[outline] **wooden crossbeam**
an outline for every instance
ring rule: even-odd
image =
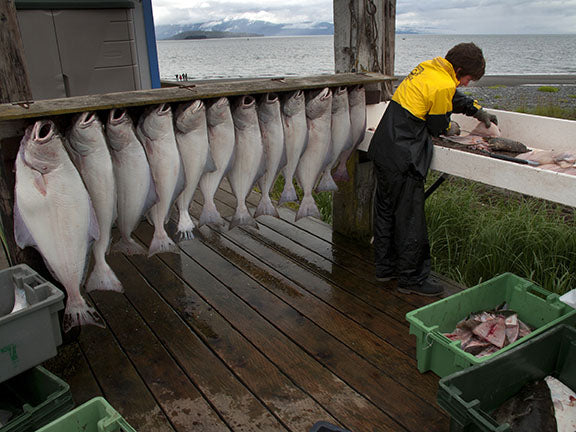
[[[154,104],[186,101],[190,100],[272,92],[280,92],[327,87],[356,85],[392,81],[394,77],[376,73],[344,73],[340,74],[287,78],[276,78],[205,82],[195,84],[191,81],[182,86],[157,89],[122,92],[36,101],[26,106],[15,104],[0,104],[0,121],[18,119],[50,116],[88,111],[141,106]]]

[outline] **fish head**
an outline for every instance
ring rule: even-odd
[[[206,110],[204,102],[199,99],[188,103],[179,105],[175,114],[175,123],[178,130],[184,133],[197,129],[206,121]]]
[[[257,121],[256,106],[256,99],[252,96],[248,95],[244,95],[239,98],[236,102],[234,108],[233,114],[234,126],[239,129],[244,129],[252,125]]]
[[[164,103],[147,108],[146,110],[140,119],[139,124],[140,131],[147,137],[153,140],[156,140],[161,138],[173,131],[173,120],[171,108],[169,104]]]
[[[288,94],[288,96],[284,100],[282,107],[282,111],[285,116],[291,117],[296,115],[305,109],[305,95],[302,90],[298,90]]]
[[[274,121],[279,118],[279,113],[280,103],[278,95],[275,93],[267,93],[259,99],[257,107],[258,117],[261,123],[269,123]]]
[[[214,101],[212,101],[208,107],[206,112],[208,125],[211,127],[214,127],[230,119],[231,119],[230,102],[226,97],[222,97]]]
[[[349,104],[350,106],[354,106],[360,104],[365,104],[365,89],[363,85],[357,85],[350,88],[348,94],[349,100]]]
[[[56,169],[61,165],[62,159],[65,154],[62,139],[57,130],[54,123],[50,120],[38,120],[32,125],[28,127],[22,140],[20,150],[22,154],[24,164],[36,171],[42,174],[46,174]]]
[[[104,132],[102,124],[94,111],[87,111],[79,114],[75,116],[72,127],[69,132],[67,143],[75,152],[81,155],[87,155],[95,149],[95,144],[102,136]]]
[[[125,148],[131,141],[134,134],[134,126],[131,118],[126,109],[120,109],[114,108],[109,111],[106,129],[106,133],[108,138],[108,143],[111,148],[116,151],[119,151]]]
[[[307,117],[311,119],[315,119],[332,112],[331,111],[332,93],[329,88],[325,88],[321,90],[310,91],[307,95],[306,102],[306,113]]]
[[[332,92],[332,113],[335,113],[343,111],[349,111],[348,93],[347,88],[343,86],[339,86],[341,87],[334,88]]]

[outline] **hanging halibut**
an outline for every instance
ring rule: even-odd
[[[180,105],[176,112],[175,132],[186,180],[185,187],[176,202],[179,212],[178,232],[183,239],[194,239],[193,232],[194,224],[190,216],[189,207],[203,172],[211,172],[216,169],[210,152],[206,119],[206,111],[204,103],[199,99],[189,103]]]
[[[283,172],[285,183],[283,191],[279,200],[279,205],[288,202],[297,202],[298,198],[293,181],[299,161],[306,148],[308,140],[308,134],[305,105],[305,96],[303,91],[299,90],[289,94],[282,104],[282,120],[284,136],[286,156],[286,163]]]
[[[280,102],[278,96],[273,93],[268,93],[262,97],[258,105],[257,109],[264,151],[265,172],[260,179],[259,183],[261,191],[261,198],[255,213],[255,218],[264,215],[268,215],[279,217],[278,213],[270,198],[270,191],[274,184],[278,176],[279,172],[286,162],[286,155],[284,141],[284,135],[281,116]]]
[[[316,188],[317,192],[328,191],[334,191],[338,190],[331,173],[344,149],[352,147],[352,135],[349,106],[348,97],[348,93],[346,87],[339,87],[333,90],[331,129],[332,143],[330,147],[327,163],[319,183]]]
[[[107,290],[123,292],[122,285],[106,261],[105,257],[110,245],[112,225],[116,216],[116,186],[111,158],[107,145],[102,124],[94,112],[85,112],[76,116],[73,125],[68,134],[68,139],[65,143],[70,157],[81,176],[89,193],[98,223],[100,236],[93,244],[92,250],[95,261],[94,266],[85,285],[87,291],[100,290]]]
[[[223,97],[212,103],[207,109],[207,113],[208,134],[211,154],[216,168],[213,172],[208,172],[203,175],[200,180],[200,188],[204,198],[204,202],[198,225],[211,224],[219,226],[223,226],[224,222],[215,205],[214,198],[216,192],[223,178],[226,174],[234,158],[235,133],[233,120],[228,99]]]
[[[67,299],[62,328],[66,332],[76,326],[87,324],[103,326],[102,320],[98,313],[86,303],[80,292],[80,288],[85,274],[87,258],[91,242],[99,236],[97,223],[88,192],[79,174],[66,152],[61,138],[57,133],[54,123],[48,120],[39,120],[32,126],[28,127],[22,140],[16,162],[15,204],[14,209],[14,231],[16,242],[19,247],[34,246],[41,254],[48,267],[54,276],[64,287],[67,293]]]
[[[144,147],[150,166],[158,197],[157,203],[150,209],[149,216],[155,228],[153,237],[149,247],[148,256],[163,252],[177,252],[177,247],[165,230],[165,224],[169,216],[169,212],[177,194],[177,189],[181,173],[181,164],[173,127],[173,118],[170,106],[166,104],[161,104],[157,106],[148,108],[139,120],[137,128],[137,135]]]
[[[149,164],[143,147],[136,135],[135,129],[131,118],[125,110],[112,109],[109,113],[106,130],[117,187],[117,226],[121,235],[120,240],[112,246],[112,251],[129,255],[146,254],[146,250],[130,236],[139,223],[142,217],[157,201],[157,196]]]
[[[307,95],[306,106],[306,114],[309,134],[307,147],[298,164],[296,173],[298,181],[304,193],[299,209],[296,216],[296,220],[309,216],[321,218],[319,211],[312,195],[312,193],[320,174],[324,167],[331,143],[331,118],[332,94],[328,87],[323,89],[324,90],[311,92]]]
[[[229,181],[237,201],[236,211],[230,222],[229,230],[239,225],[250,225],[256,227],[257,225],[246,205],[246,198],[263,171],[263,145],[256,107],[256,100],[251,96],[243,96],[238,101],[232,113],[235,133],[235,158],[228,174]]]
[[[352,138],[350,146],[344,149],[339,158],[338,166],[333,174],[334,181],[349,181],[349,175],[347,169],[347,162],[354,151],[363,140],[365,135],[366,127],[366,113],[365,90],[364,85],[358,85],[349,90],[349,103],[351,127],[351,132]]]

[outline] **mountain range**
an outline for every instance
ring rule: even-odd
[[[329,22],[307,22],[295,24],[278,24],[265,21],[242,19],[233,19],[201,23],[183,24],[173,24],[157,25],[155,28],[156,34],[156,38],[160,40],[173,38],[177,35],[186,32],[226,32],[230,36],[241,36],[236,33],[266,36],[291,36],[314,35],[333,35],[334,31],[334,24]],[[396,31],[400,34],[406,34],[423,33],[421,29],[403,28]],[[215,33],[206,35],[208,37],[214,37]],[[219,37],[223,37],[222,33]],[[184,38],[180,36],[177,38]]]
[[[290,24],[279,24],[263,21],[258,21],[243,19],[210,22],[187,24],[171,24],[155,26],[156,38],[160,40],[165,39],[169,39],[180,33],[196,31],[213,32],[228,32],[232,33],[255,34],[263,36],[289,36],[312,35],[332,35],[334,31],[334,24],[326,22]]]

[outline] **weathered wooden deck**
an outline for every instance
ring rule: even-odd
[[[294,211],[280,208],[281,219],[266,217],[258,219],[260,230],[239,228],[221,233],[204,226],[194,240],[180,243],[180,254],[165,254],[151,258],[110,255],[110,263],[125,286],[125,294],[99,292],[88,295],[107,323],[107,328],[86,327],[72,336],[47,366],[70,384],[76,405],[102,394],[138,431],[307,431],[316,421],[325,420],[355,431],[448,431],[448,416],[435,404],[438,377],[431,373],[420,374],[416,368],[414,336],[409,336],[405,313],[435,300],[397,294],[392,285],[375,282],[370,250],[332,234],[331,227],[311,218],[294,223]],[[227,189],[219,189],[217,205],[225,218],[233,214],[235,199]],[[138,239],[148,245],[153,227],[142,222],[137,232]],[[192,216],[199,217],[200,204],[195,202]],[[257,205],[258,195],[252,194],[250,202]]]

